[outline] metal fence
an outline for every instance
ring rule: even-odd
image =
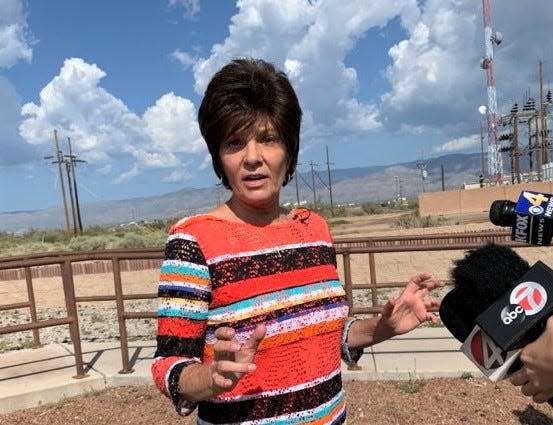
[[[0,311],[28,308],[30,313],[30,322],[0,327],[0,335],[24,331],[32,331],[34,349],[41,346],[39,330],[46,327],[68,325],[70,336],[74,349],[76,373],[75,378],[85,378],[77,303],[105,301],[114,301],[118,319],[122,366],[120,373],[133,373],[132,365],[129,359],[128,338],[126,320],[152,318],[156,317],[156,311],[125,311],[125,301],[153,299],[157,297],[157,293],[125,293],[121,274],[123,270],[132,270],[132,262],[158,267],[163,259],[164,251],[160,248],[150,249],[109,250],[102,251],[45,253],[4,258],[0,258],[0,271],[17,270],[26,282],[26,301],[3,305],[0,299]],[[489,241],[508,246],[524,247],[529,246],[512,242],[507,231],[486,231],[460,234],[456,233],[408,236],[352,238],[337,238],[334,242],[339,264],[342,266],[344,285],[351,314],[379,314],[383,306],[378,303],[378,291],[384,288],[398,288],[404,286],[406,282],[387,282],[377,279],[376,255],[386,253],[462,250],[476,248]],[[40,275],[36,270],[45,267],[56,269],[62,281],[66,317],[43,320],[38,319],[33,278]],[[74,270],[85,270],[78,265],[90,261],[105,263],[103,270],[111,272],[113,276],[114,295],[75,296]],[[369,272],[369,284],[357,284],[352,281],[351,264],[351,256],[358,254],[368,254]],[[354,304],[353,290],[370,290],[371,306]]]

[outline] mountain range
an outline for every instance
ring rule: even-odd
[[[312,204],[314,200],[329,203],[331,190],[333,205],[388,200],[399,197],[414,198],[422,191],[434,191],[459,189],[465,184],[473,184],[478,182],[478,177],[481,172],[481,153],[471,154],[451,154],[425,160],[408,162],[384,166],[372,166],[330,170],[330,184],[328,170],[300,173],[281,191],[281,203],[308,203]],[[184,188],[178,191],[151,197],[146,197],[85,203],[80,205],[83,226],[98,225],[114,225],[132,222],[186,216],[208,210],[229,197],[229,192],[221,186],[201,188]],[[64,228],[64,216],[61,206],[31,211],[17,211],[0,213],[0,231],[23,232],[30,229],[53,228]]]

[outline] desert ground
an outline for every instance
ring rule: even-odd
[[[522,395],[518,389],[505,381],[495,384],[484,379],[467,376],[462,378],[434,379],[411,381],[378,381],[348,382],[344,384],[348,400],[348,425],[385,424],[533,424],[538,425],[553,424],[553,408],[547,404],[536,404]],[[163,396],[152,386],[115,388],[70,399],[51,405],[0,415],[0,423],[8,425],[31,424],[145,424],[194,423],[194,416],[181,420]],[[466,217],[450,217],[447,226],[402,230],[393,228],[392,224],[397,214],[347,218],[348,223],[332,226],[333,237],[359,237],[371,235],[410,234],[450,232],[467,232],[493,228],[484,213]],[[377,279],[384,281],[406,281],[413,274],[422,271],[430,271],[436,278],[447,279],[454,260],[463,256],[464,252],[452,251],[437,252],[377,254]],[[38,279],[34,282],[38,309],[63,306],[60,278]],[[113,294],[113,278],[111,274],[75,276],[77,295]],[[157,269],[124,273],[123,278],[125,293],[147,293],[156,291]],[[0,298],[3,304],[21,301],[21,291],[25,291],[24,282],[16,281],[0,282]],[[553,248],[527,248],[516,250],[531,264],[539,259],[553,267]],[[352,257],[353,283],[369,283],[366,253]]]
[[[489,222],[486,213],[471,214],[460,217],[456,215],[447,217],[448,223],[444,225],[425,228],[399,229],[394,227],[394,223],[399,213],[351,217],[336,220],[338,224],[332,226],[331,230],[334,238],[350,237],[358,238],[370,236],[447,233],[452,232],[460,233],[471,232],[498,228]],[[388,253],[380,253],[375,255],[377,282],[407,282],[412,275],[424,271],[430,272],[436,279],[448,280],[455,260],[463,257],[465,253],[462,250]],[[62,284],[59,277],[33,279],[36,302],[39,308],[64,307]],[[74,275],[76,296],[103,295],[114,295],[113,278],[112,273],[89,275]],[[157,287],[158,269],[127,272],[121,273],[125,294],[140,293],[156,293]],[[0,285],[0,300],[5,304],[24,301],[26,292],[24,281],[2,281]],[[553,247],[528,247],[514,249],[531,264],[540,260],[553,267]],[[369,277],[368,254],[354,254],[351,258],[353,284],[366,284],[370,282]],[[339,273],[343,276],[343,265],[340,257],[338,260]]]

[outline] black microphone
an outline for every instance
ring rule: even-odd
[[[539,261],[532,267],[514,251],[507,247],[490,243],[480,248],[468,251],[465,257],[455,262],[455,266],[450,273],[455,287],[447,293],[441,303],[439,312],[441,320],[455,338],[462,342],[462,352],[491,380],[495,382],[506,377],[521,367],[522,363],[518,357],[522,348],[537,338],[543,332],[547,318],[553,313],[553,270]],[[549,402],[553,407],[553,398]]]
[[[553,236],[553,195],[531,191],[523,191],[520,195],[516,203],[509,200],[497,200],[492,203],[489,212],[489,218],[492,223],[499,226],[512,227],[511,239],[523,243],[538,245],[549,245]]]
[[[490,243],[482,247],[468,251],[464,258],[454,261],[454,267],[449,273],[455,287],[448,292],[442,300],[439,312],[442,321],[456,339],[463,343],[476,325],[476,318],[503,294],[515,286],[517,279],[529,270],[529,264],[514,251],[506,247]]]

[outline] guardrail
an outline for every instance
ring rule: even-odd
[[[126,321],[134,319],[156,318],[156,311],[125,311],[125,300],[140,300],[157,298],[157,293],[125,294],[121,277],[122,263],[135,260],[154,260],[159,265],[165,256],[162,248],[146,249],[43,253],[13,257],[0,258],[0,270],[22,269],[25,277],[28,301],[8,304],[0,304],[0,311],[4,311],[22,308],[30,308],[30,322],[0,327],[0,335],[28,330],[32,331],[34,348],[41,347],[39,329],[54,326],[68,325],[71,339],[74,346],[75,365],[77,373],[73,378],[83,378],[87,376],[84,371],[77,303],[105,301],[114,301],[118,319],[122,364],[122,368],[118,373],[132,373],[133,369],[129,358],[128,339]],[[344,284],[350,310],[354,314],[379,314],[383,306],[378,303],[378,290],[385,288],[395,288],[404,286],[405,282],[378,282],[375,255],[380,253],[401,252],[459,250],[476,248],[489,241],[508,246],[525,247],[529,246],[511,241],[507,231],[486,231],[461,234],[454,233],[408,236],[353,238],[337,238],[334,242],[337,255],[342,261]],[[51,266],[58,267],[63,286],[66,316],[61,318],[44,320],[38,320],[32,268]],[[113,275],[114,295],[76,296],[73,277],[75,264],[89,261],[108,261]],[[351,264],[351,256],[357,254],[368,254],[369,270],[369,284],[356,284],[352,281]],[[353,290],[368,289],[371,295],[371,306],[354,305]]]

